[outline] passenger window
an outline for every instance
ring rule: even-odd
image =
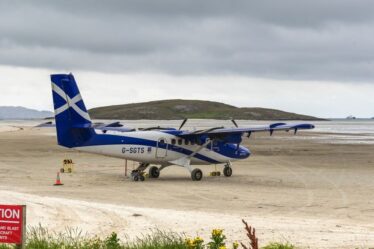
[[[182,139],[178,139],[178,145],[182,145],[183,142]]]
[[[185,140],[185,145],[189,145],[189,140]]]
[[[174,146],[176,143],[176,139],[172,139],[171,142]]]
[[[165,140],[162,139],[158,142],[161,144],[165,144]]]

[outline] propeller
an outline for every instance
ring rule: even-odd
[[[235,125],[236,128],[239,128],[239,126],[235,120],[236,119],[231,118],[231,122]],[[240,143],[238,143],[237,146],[236,152],[238,153],[240,148]],[[250,134],[249,132],[248,139],[250,135]]]
[[[180,131],[184,126],[188,120],[189,119],[185,118],[179,128]]]
[[[235,126],[236,128],[240,128],[239,127],[236,121],[232,118],[231,121]]]

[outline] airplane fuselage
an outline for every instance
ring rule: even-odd
[[[204,172],[190,165],[225,164],[223,171],[224,176],[228,177],[232,175],[232,161],[248,158],[251,154],[248,148],[240,145],[243,137],[250,137],[253,132],[269,132],[271,136],[274,131],[288,131],[293,130],[296,135],[297,130],[314,129],[314,124],[297,124],[275,123],[264,126],[240,128],[234,120],[232,120],[236,128],[214,127],[200,130],[182,131],[187,119],[185,119],[179,128],[152,127],[136,129],[121,127],[118,122],[105,125],[97,125],[92,122],[73,75],[69,74],[51,74],[53,101],[54,105],[57,137],[58,144],[65,147],[87,152],[131,160],[139,162],[139,166],[131,172],[131,176],[134,181],[145,181],[144,170],[149,166],[149,177],[158,179],[161,170],[170,165],[176,165],[186,168],[190,173],[193,181],[201,181]],[[151,164],[162,165],[158,167]],[[213,173],[217,176],[217,172],[210,172]]]
[[[100,131],[96,131],[97,135],[90,140],[83,146],[75,147],[76,150],[92,153],[105,155],[145,163],[161,165],[171,165],[173,161],[177,160],[183,157],[190,157],[191,164],[197,165],[226,163],[246,158],[250,156],[250,151],[243,146],[238,146],[235,144],[223,143],[219,141],[207,141],[204,144],[186,139],[182,139],[176,135],[181,131],[172,131],[151,131],[117,132],[111,132],[103,133]]]

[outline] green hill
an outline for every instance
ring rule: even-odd
[[[225,120],[230,118],[248,120],[320,120],[314,117],[286,112],[278,110],[253,107],[255,108],[241,108],[217,102],[194,100],[184,100],[176,99],[174,100],[166,100],[120,105],[101,107],[91,109],[89,112],[92,118],[97,119],[110,119],[133,120],[139,119],[162,120],[174,120],[186,118],[197,119],[221,119]]]

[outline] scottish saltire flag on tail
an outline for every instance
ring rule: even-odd
[[[91,127],[92,123],[73,75],[71,74],[55,74],[51,76],[53,99],[56,123],[58,144],[70,148],[80,146],[94,134],[94,131]]]

